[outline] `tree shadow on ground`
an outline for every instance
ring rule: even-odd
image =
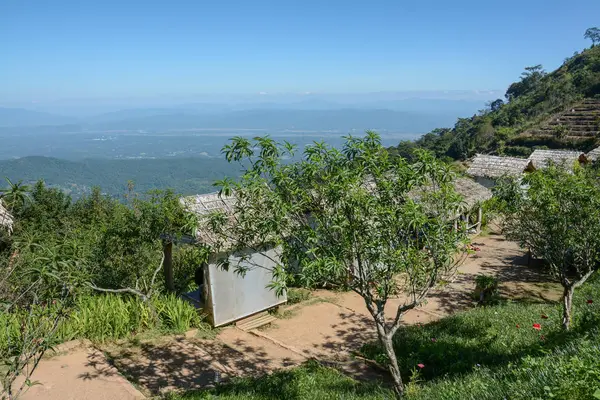
[[[220,382],[227,381],[235,376],[261,376],[272,369],[272,361],[263,349],[248,346],[243,343],[236,344],[245,351],[242,353],[229,347],[218,341],[187,339],[183,337],[177,337],[163,342],[131,343],[125,343],[120,346],[105,350],[106,354],[114,367],[130,381],[143,388],[152,395],[156,395],[164,391],[178,389],[190,390],[211,387]],[[114,369],[101,369],[94,373],[81,379],[93,379],[115,373]],[[88,367],[98,362],[97,356],[88,358]],[[287,360],[283,360],[284,366]]]

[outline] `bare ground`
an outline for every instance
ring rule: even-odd
[[[154,395],[166,390],[210,387],[217,381],[222,381],[237,376],[255,376],[298,365],[308,359],[315,359],[338,368],[359,379],[377,379],[382,377],[381,372],[354,358],[353,353],[365,343],[377,339],[368,313],[362,299],[354,293],[340,293],[321,290],[314,292],[312,300],[285,308],[280,313],[286,317],[267,327],[247,333],[234,327],[224,328],[214,340],[200,340],[191,335],[144,341],[125,341],[104,347],[107,358],[100,352],[92,349],[80,349],[43,362],[33,378],[42,384],[32,388],[24,398],[79,399],[139,398],[139,393],[122,376],[134,383],[147,395]],[[499,279],[502,296],[537,301],[553,301],[560,298],[560,290],[538,269],[528,266],[525,252],[514,243],[506,240],[500,235],[492,234],[474,239],[474,245],[481,249],[469,257],[459,268],[453,280],[436,289],[422,307],[410,311],[402,318],[405,324],[425,323],[473,306],[471,295],[475,287],[474,280],[478,274],[496,275]],[[391,316],[403,299],[392,299],[387,306],[387,315]]]

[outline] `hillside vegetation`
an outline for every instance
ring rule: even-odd
[[[469,118],[459,118],[452,129],[439,128],[425,135],[415,142],[403,141],[396,147],[390,149],[392,153],[411,158],[413,148],[424,148],[432,151],[438,156],[452,159],[463,160],[472,156],[476,153],[489,153],[503,155],[527,156],[536,148],[568,148],[588,150],[597,145],[600,126],[600,46],[595,46],[566,59],[562,66],[550,73],[546,73],[541,65],[526,68],[519,81],[511,84],[506,93],[505,100],[499,99],[489,103],[487,108]],[[568,122],[562,123],[561,116]]]
[[[93,187],[101,187],[104,193],[122,198],[127,191],[127,181],[133,181],[137,191],[143,193],[156,188],[171,188],[179,194],[190,195],[210,192],[216,190],[212,185],[215,180],[227,176],[237,176],[237,169],[225,160],[199,157],[193,158],[147,159],[127,160],[95,159],[76,162],[46,157],[33,156],[12,160],[0,161],[0,177],[8,176],[14,181],[22,180],[30,184],[42,178],[48,186],[57,187],[77,198],[84,194],[90,194]]]

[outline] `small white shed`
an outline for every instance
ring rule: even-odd
[[[273,271],[280,259],[280,249],[267,247],[259,251],[254,249],[247,249],[232,254],[215,252],[211,254],[207,265],[204,265],[204,284],[199,293],[202,298],[202,305],[212,324],[216,327],[228,324],[280,305],[288,300],[285,292],[278,296],[270,286],[273,280]],[[208,215],[214,212],[223,212],[229,215],[234,213],[236,199],[232,196],[221,196],[217,193],[212,193],[183,198],[182,202],[185,208],[197,216],[201,225],[196,239],[197,243],[212,246],[216,241],[211,232],[203,223]],[[227,257],[226,269],[223,262],[224,257]],[[243,269],[243,273],[238,272]]]

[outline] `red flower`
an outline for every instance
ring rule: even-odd
[[[533,326],[533,328],[537,330],[541,330],[541,325],[538,323],[534,323]]]
[[[541,315],[541,318],[544,319],[548,319],[548,316],[546,315]]]
[[[426,366],[424,364],[420,363],[416,365],[421,369],[422,369]]]
[[[593,302],[593,300],[592,299],[588,299],[587,302],[587,304],[592,304]]]

